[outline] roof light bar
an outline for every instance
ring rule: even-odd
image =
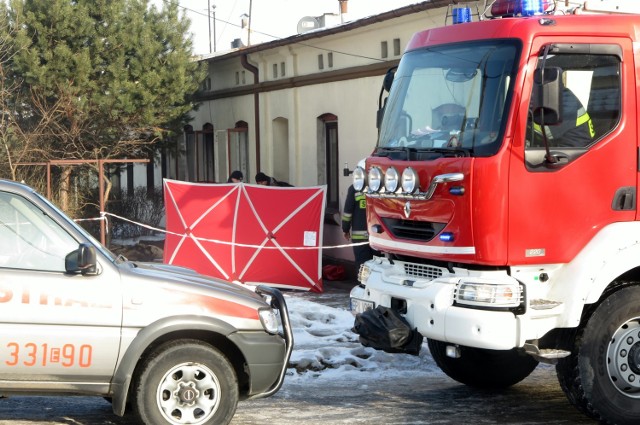
[[[517,15],[528,16],[543,14],[549,6],[549,0],[496,0],[491,7],[491,15],[495,17],[513,16]]]

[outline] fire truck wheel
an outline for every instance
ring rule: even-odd
[[[559,382],[569,401],[584,413],[605,423],[622,425],[640,423],[640,287],[635,286],[622,289],[605,298],[595,310],[584,326],[577,330],[571,355],[559,361],[556,367]]]
[[[229,361],[219,351],[207,344],[196,340],[184,339],[163,344],[144,361],[140,372],[134,382],[133,393],[134,398],[133,407],[136,414],[142,423],[155,425],[166,424],[228,424],[234,415],[239,397],[237,377]]]
[[[446,348],[449,343],[428,339],[428,345],[433,358],[442,371],[454,380],[467,385],[480,388],[497,389],[509,387],[519,382],[531,374],[538,364],[537,360],[514,349],[510,350],[492,350],[475,348],[463,346],[459,346],[461,356],[457,359],[446,356]]]

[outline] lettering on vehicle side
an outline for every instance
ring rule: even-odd
[[[525,257],[542,257],[546,255],[546,250],[543,248],[539,248],[535,249],[526,249],[525,252]]]
[[[0,303],[13,303],[32,304],[44,306],[78,307],[89,308],[102,308],[109,309],[113,306],[108,303],[101,303],[95,298],[91,300],[83,299],[76,299],[69,297],[63,297],[51,295],[46,293],[32,294],[29,288],[22,288],[17,292],[0,284]]]
[[[79,345],[71,344],[51,345],[46,343],[38,344],[31,342],[23,344],[15,342],[10,342],[5,345],[8,351],[4,357],[4,364],[10,367],[21,366],[32,367],[37,366],[46,367],[52,365],[60,365],[66,368],[75,367],[84,368],[88,368],[92,366],[93,356],[93,346],[88,344],[83,344]]]

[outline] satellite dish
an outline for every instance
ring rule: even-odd
[[[309,16],[301,18],[297,25],[297,34],[301,34],[308,31],[316,29],[320,27],[320,23],[319,22],[316,18]]]

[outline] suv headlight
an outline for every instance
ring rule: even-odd
[[[457,303],[473,306],[496,308],[511,308],[520,306],[523,301],[523,291],[521,287],[518,283],[489,283],[474,281],[461,280],[456,286],[454,298]]]
[[[366,185],[366,174],[365,170],[361,167],[356,167],[353,173],[353,184],[354,188],[357,192],[361,192],[364,188]]]
[[[277,334],[279,326],[279,322],[277,316],[273,310],[265,308],[259,310],[259,316],[262,324],[264,328],[268,333],[273,334]]]

